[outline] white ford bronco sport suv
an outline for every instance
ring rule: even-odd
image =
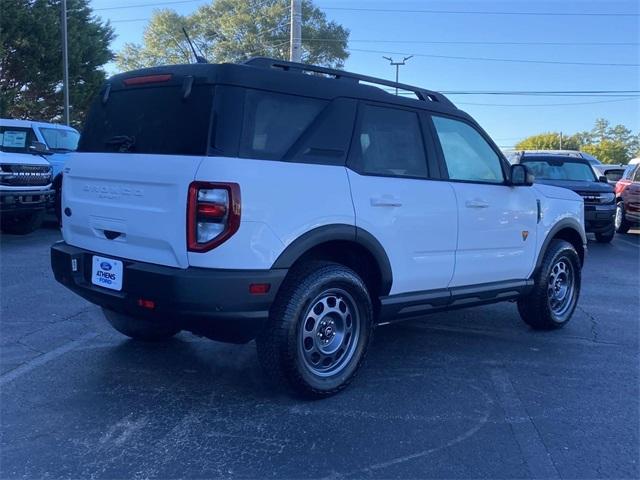
[[[71,153],[65,171],[62,199],[64,241],[51,246],[51,263],[57,281],[102,308],[107,319],[118,331],[135,339],[156,340],[170,337],[184,329],[215,340],[240,343],[256,340],[259,358],[270,376],[309,396],[327,396],[345,388],[361,365],[375,326],[436,311],[516,299],[522,319],[534,329],[555,329],[567,324],[578,302],[585,245],[582,197],[567,189],[535,184],[524,165],[509,165],[498,148],[472,118],[439,93],[342,71],[257,57],[243,64],[165,66],[114,75],[102,88],[90,112],[77,153]],[[375,84],[412,91],[416,99],[389,94]]]

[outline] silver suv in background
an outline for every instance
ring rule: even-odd
[[[24,234],[32,232],[41,225],[46,210],[54,205],[55,193],[52,187],[52,168],[46,157],[50,152],[42,137],[33,127],[30,121],[0,119],[0,225],[3,233]]]

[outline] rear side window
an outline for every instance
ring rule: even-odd
[[[363,174],[377,175],[426,178],[428,173],[424,146],[418,114],[410,111],[371,105],[362,105],[359,123],[359,128],[354,138],[349,165],[352,169]]]
[[[504,179],[500,157],[478,131],[464,122],[443,117],[433,116],[433,121],[441,147],[450,179],[488,183],[503,183]]]
[[[151,87],[132,87],[111,91],[106,103],[102,103],[102,94],[95,100],[77,150],[87,152],[113,152],[180,155],[207,155],[207,142],[213,102],[213,87],[206,85],[193,85],[190,95],[185,99],[182,85]]]
[[[268,159],[281,159],[294,143],[311,124],[327,104],[326,101],[291,95],[253,90],[247,90],[245,99],[242,135],[240,150],[240,157]]]

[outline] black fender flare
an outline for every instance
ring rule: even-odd
[[[566,229],[574,230],[578,234],[582,241],[583,254],[581,260],[584,261],[584,255],[586,254],[587,246],[587,242],[586,235],[582,226],[575,218],[564,218],[559,221],[551,228],[544,241],[537,257],[534,272],[537,272],[541,265],[545,254],[551,242],[559,231]]]
[[[303,255],[311,249],[321,244],[332,241],[350,241],[358,244],[366,249],[375,259],[381,275],[381,295],[386,295],[390,292],[393,279],[391,264],[385,250],[378,240],[369,232],[357,226],[345,224],[331,224],[315,228],[306,232],[288,245],[275,261],[272,268],[289,268]]]

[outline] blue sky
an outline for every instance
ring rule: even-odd
[[[393,80],[396,71],[381,57],[387,55],[398,57],[415,54],[400,71],[400,81],[440,91],[495,91],[640,90],[640,69],[636,66],[617,66],[514,62],[443,58],[436,56],[473,57],[551,62],[640,64],[640,1],[630,1],[489,1],[315,0],[316,5],[324,9],[329,19],[334,20],[350,30],[350,55],[345,69]],[[452,101],[475,117],[501,147],[509,147],[523,137],[546,131],[562,131],[567,134],[591,129],[596,118],[606,118],[613,124],[623,123],[637,133],[640,129],[640,95],[634,97],[545,97],[477,95],[450,95]],[[90,3],[100,17],[111,20],[118,36],[112,47],[117,51],[124,42],[140,42],[146,21],[129,21],[150,18],[155,7],[120,8],[113,10],[98,10],[102,8],[165,2],[170,0],[94,0]],[[558,13],[569,15],[504,15],[436,13],[418,12],[414,10],[444,10],[448,11]],[[196,1],[164,5],[185,15],[208,1]],[[413,12],[380,12],[348,10],[342,8],[408,10]],[[593,43],[624,43],[628,45],[593,45]],[[465,43],[426,43],[422,42],[469,42]],[[610,14],[634,14],[624,16]]]

